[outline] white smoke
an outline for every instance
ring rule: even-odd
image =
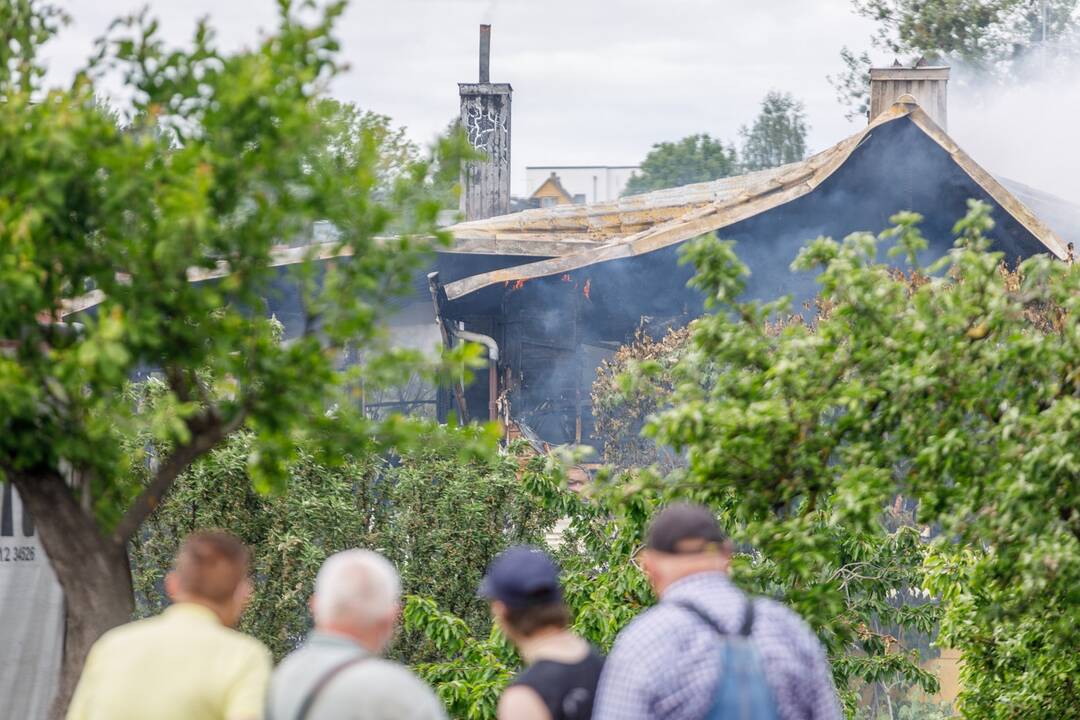
[[[961,66],[954,66],[949,90],[948,133],[981,165],[995,175],[1015,180],[1080,205],[1080,48],[1074,39],[1045,45],[1033,51],[1023,60],[1011,63],[1009,75],[990,79]]]

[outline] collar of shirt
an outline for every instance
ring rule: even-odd
[[[674,582],[666,588],[660,599],[664,602],[676,602],[693,600],[699,597],[704,593],[740,593],[725,573],[718,571],[697,573],[682,578]]]
[[[308,636],[307,643],[310,647],[344,649],[351,650],[361,655],[371,655],[372,653],[355,641],[350,638],[340,634],[314,630]]]
[[[163,615],[168,618],[177,620],[192,621],[222,625],[221,620],[215,612],[206,606],[191,602],[182,602],[178,603],[174,603],[164,610]]]

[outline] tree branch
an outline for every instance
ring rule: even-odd
[[[160,503],[181,473],[196,460],[210,451],[233,432],[240,428],[246,418],[247,410],[245,404],[237,411],[236,415],[227,421],[222,418],[217,407],[208,408],[186,422],[192,438],[185,444],[178,446],[160,466],[147,487],[134,502],[121,519],[114,530],[112,537],[116,543],[126,543]]]

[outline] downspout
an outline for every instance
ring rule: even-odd
[[[499,350],[497,342],[490,336],[464,330],[455,330],[454,334],[460,339],[484,345],[488,352],[489,388],[489,419],[494,422],[498,420],[497,396],[498,398],[497,367],[499,359]]]

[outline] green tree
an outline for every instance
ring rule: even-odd
[[[240,627],[265,643],[278,659],[297,645],[308,629],[307,603],[315,576],[323,560],[334,551],[350,547],[376,547],[381,495],[374,481],[380,464],[373,455],[332,467],[321,465],[304,453],[288,466],[288,487],[274,495],[255,492],[247,467],[253,444],[250,432],[237,432],[182,474],[173,488],[130,545],[135,590],[140,599],[138,615],[157,614],[167,602],[163,592],[163,580],[184,537],[195,530],[220,527],[236,535],[251,548],[255,590]]]
[[[847,120],[867,119],[870,109],[870,70],[873,65],[869,52],[856,53],[846,46],[839,51],[843,69],[840,73],[826,77],[834,88]]]
[[[995,64],[1014,60],[1043,40],[1051,40],[1072,33],[1076,29],[1078,0],[853,0],[854,10],[877,24],[874,42],[877,47],[899,55],[922,54],[930,59],[943,57],[988,69]]]
[[[566,520],[553,551],[561,566],[565,599],[572,612],[572,628],[604,651],[609,650],[618,632],[636,615],[655,601],[643,574],[631,564],[632,552],[643,541],[645,526],[657,499],[652,493],[626,491],[634,486],[620,478],[616,483],[605,474],[585,497],[567,489],[559,459],[550,456],[534,458],[525,464],[515,491],[522,503]],[[402,617],[407,631],[426,635],[434,652],[415,666],[420,676],[433,685],[453,718],[473,720],[493,720],[499,695],[521,664],[515,651],[489,620],[479,626],[470,624],[429,595],[409,597]]]
[[[736,578],[747,590],[792,601],[821,635],[833,665],[837,685],[842,691],[874,686],[884,695],[885,686],[933,688],[935,681],[919,669],[939,610],[927,602],[920,591],[925,582],[922,566],[926,550],[919,537],[920,530],[900,500],[881,510],[879,534],[855,531],[825,514],[817,515],[807,531],[817,545],[799,550],[799,535],[777,536],[778,547],[794,556],[777,560],[746,541],[736,564]],[[626,472],[632,495],[653,494],[656,503],[665,496],[695,496],[695,487],[684,479],[691,459],[685,448],[677,449],[641,432],[658,417],[675,409],[671,399],[683,382],[694,382],[706,390],[721,382],[727,367],[702,357],[695,339],[701,330],[699,321],[655,339],[640,335],[598,370],[593,392],[598,432],[603,441],[605,461]],[[740,496],[734,495],[722,503],[711,502],[732,529],[742,527]],[[800,315],[779,318],[763,326],[774,343],[788,325],[807,323]],[[853,711],[862,693],[842,692],[848,708]],[[838,599],[825,589],[834,582],[842,591]],[[690,365],[699,370],[692,381],[683,374]],[[813,597],[803,606],[798,596],[805,591]],[[607,501],[617,508],[622,503],[614,486],[616,496]],[[811,323],[825,310],[819,303]]]
[[[252,435],[246,472],[260,491],[283,487],[300,443],[327,464],[415,437],[415,425],[396,417],[376,422],[359,411],[351,388],[392,384],[422,364],[418,354],[391,351],[382,330],[390,297],[406,290],[431,240],[446,242],[435,221],[441,205],[432,195],[429,162],[413,162],[380,193],[382,163],[376,133],[361,131],[360,151],[347,163],[327,152],[342,135],[317,101],[339,69],[333,26],[345,4],[279,1],[279,27],[253,48],[229,54],[218,49],[211,28],[200,22],[189,49],[168,49],[146,13],[116,22],[86,67],[67,88],[43,88],[38,49],[58,30],[63,15],[47,2],[20,0],[1,4],[0,153],[5,170],[0,184],[0,337],[6,341],[0,360],[0,474],[14,484],[30,510],[66,597],[66,637],[60,688],[53,715],[62,713],[90,644],[105,630],[132,617],[133,604],[127,545],[187,467],[243,429]],[[280,288],[279,271],[269,266],[273,247],[306,232],[316,220],[332,224],[345,261],[320,265],[308,256],[290,276],[305,312],[302,332],[282,344],[278,324],[257,310]],[[95,84],[106,71],[114,71],[132,97],[131,122],[122,130],[95,101]],[[129,376],[139,369],[154,371],[165,388],[147,413],[126,389]],[[365,365],[342,369],[336,359],[345,344],[365,348]],[[191,269],[224,271],[218,282],[188,282]],[[68,312],[88,294],[100,303],[73,321]],[[134,448],[124,440],[146,434],[154,443]],[[144,484],[132,467],[152,468]]]
[[[812,317],[790,316],[786,302],[741,303],[743,269],[730,245],[701,240],[687,254],[699,271],[695,281],[717,311],[695,322],[683,343],[643,342],[643,358],[624,352],[625,372],[604,371],[593,397],[622,393],[635,417],[610,428],[627,437],[640,422],[653,443],[674,451],[673,469],[663,473],[633,468],[660,453],[638,444],[620,458],[631,471],[599,480],[584,498],[555,484],[549,458],[533,460],[519,492],[571,520],[558,549],[576,629],[605,649],[625,623],[654,600],[629,560],[655,507],[675,496],[710,503],[741,543],[733,574],[741,587],[790,602],[817,629],[828,650],[850,716],[857,713],[859,683],[915,684],[933,692],[937,681],[918,667],[927,637],[944,613],[941,642],[965,652],[963,711],[970,717],[1075,717],[1076,586],[1080,576],[1076,442],[1080,437],[1079,326],[1080,270],[1045,257],[1032,258],[1010,273],[987,247],[988,208],[977,203],[956,228],[958,249],[935,265],[903,274],[877,262],[878,242],[892,242],[912,261],[925,245],[914,214],[902,213],[880,237],[861,232],[838,243],[822,238],[810,244],[796,265],[821,268],[822,292]],[[491,718],[496,697],[519,663],[498,633],[474,628],[426,597],[412,597],[406,606],[406,626],[427,633],[437,653],[417,666],[458,718]],[[910,703],[897,709],[906,716],[926,709]],[[933,541],[922,537],[931,524],[942,531]],[[918,501],[913,515],[897,496]],[[609,397],[608,414],[617,414],[619,398]]]
[[[1054,55],[1062,54],[1060,44],[1076,42],[1080,21],[1079,0],[852,0],[854,12],[876,23],[875,32],[871,39],[873,47],[894,57],[923,57],[932,62],[959,63],[981,74],[1007,75],[1033,50],[1048,42],[1056,43]],[[857,54],[845,46],[840,53],[845,70],[830,78],[842,104],[847,108],[849,119],[865,114],[868,105],[870,57],[868,53]]]
[[[198,528],[222,528],[237,535],[252,549],[256,591],[241,626],[269,646],[278,659],[295,648],[310,626],[307,604],[317,572],[328,555],[345,548],[368,547],[383,553],[400,568],[404,592],[428,595],[441,607],[463,618],[472,632],[487,632],[490,622],[487,605],[476,597],[476,589],[487,565],[497,552],[513,542],[537,542],[555,520],[551,513],[518,492],[518,464],[510,453],[489,457],[461,456],[478,439],[476,427],[455,430],[456,444],[416,448],[400,455],[351,457],[338,467],[322,465],[306,452],[288,466],[288,484],[280,493],[269,495],[254,491],[247,469],[254,438],[249,432],[238,433],[187,470],[132,544],[132,562],[141,613],[157,613],[165,602],[161,584],[182,538]],[[396,639],[391,653],[409,663],[432,659],[431,645],[419,634],[406,632]]]
[[[324,161],[333,162],[350,171],[356,171],[370,161],[363,155],[375,153],[376,185],[384,195],[392,192],[394,184],[409,172],[410,168],[422,159],[418,146],[408,138],[404,127],[395,127],[388,116],[364,110],[351,103],[343,103],[329,97],[318,100],[317,107],[327,131],[326,144],[319,149]]]
[[[643,575],[631,562],[632,553],[642,544],[649,517],[667,500],[676,497],[702,499],[700,494],[685,487],[660,487],[638,472],[601,476],[584,497],[566,490],[550,457],[532,461],[518,491],[533,504],[551,509],[568,520],[555,553],[561,567],[566,600],[572,611],[573,629],[603,650],[609,651],[620,629],[656,600]],[[923,551],[916,530],[907,526],[880,540],[845,533],[824,522],[814,528],[827,534],[818,547],[840,546],[837,555],[848,560],[841,565],[830,565],[820,556],[802,558],[801,565],[820,567],[819,584],[835,576],[848,599],[845,605],[822,608],[810,615],[831,647],[838,685],[844,689],[850,680],[898,676],[934,689],[934,679],[913,666],[913,650],[891,633],[890,622],[927,632],[937,616],[933,606],[896,602],[918,575]],[[498,695],[520,665],[519,658],[495,629],[471,626],[429,597],[410,597],[403,619],[408,630],[425,632],[437,652],[415,668],[435,688],[454,718],[493,719]],[[782,595],[792,587],[783,565],[747,547],[736,556],[735,579],[743,588],[759,594]],[[854,625],[855,643],[838,642]],[[847,692],[848,707],[855,709],[856,695]]]
[[[888,542],[909,542],[882,522],[882,511],[899,492],[918,501],[918,523],[940,527],[940,536],[926,548],[924,584],[942,601],[941,642],[964,653],[961,712],[971,718],[1077,717],[1077,701],[1080,553],[1080,378],[1076,362],[1080,354],[1080,269],[1041,255],[1022,262],[1015,274],[1001,271],[1002,254],[988,252],[989,208],[974,202],[970,214],[956,226],[957,249],[927,269],[915,267],[916,283],[877,262],[878,240],[893,242],[910,263],[927,243],[918,230],[919,216],[903,212],[880,238],[861,232],[838,243],[824,237],[808,245],[795,264],[800,269],[820,268],[821,301],[828,310],[813,324],[793,322],[775,334],[769,329],[788,304],[740,302],[743,271],[730,244],[701,240],[686,255],[699,271],[695,281],[715,312],[696,322],[693,350],[678,367],[671,405],[645,428],[650,437],[685,454],[687,467],[656,483],[712,502],[774,575],[773,585],[817,627],[830,648],[854,642],[882,664],[864,679],[900,671],[885,639],[844,612],[853,580],[869,601],[890,624],[905,623],[926,606],[894,606],[883,601],[921,576],[904,570],[908,562],[882,563],[884,588],[874,589],[876,571],[864,575],[866,552],[881,552]]]
[[[635,173],[630,179],[624,191],[624,196],[700,182],[704,182],[736,174],[738,166],[734,147],[728,147],[706,134],[694,134],[675,142],[662,142],[654,145],[641,165],[641,174]]]
[[[324,160],[338,164],[343,172],[363,171],[367,164],[373,163],[376,175],[374,197],[384,201],[394,190],[395,184],[408,177],[420,163],[427,160],[430,164],[428,176],[416,180],[427,185],[431,198],[440,202],[443,208],[456,209],[458,204],[460,161],[476,154],[469,149],[458,119],[452,120],[438,137],[432,152],[426,158],[418,145],[409,138],[405,126],[395,126],[391,117],[330,98],[321,98],[317,104],[327,133],[325,143],[319,150]]]
[[[741,162],[744,169],[754,171],[770,168],[804,159],[806,155],[806,140],[807,128],[804,106],[789,93],[770,91],[763,99],[760,112],[751,127],[744,126],[739,130],[743,141],[741,153]]]

